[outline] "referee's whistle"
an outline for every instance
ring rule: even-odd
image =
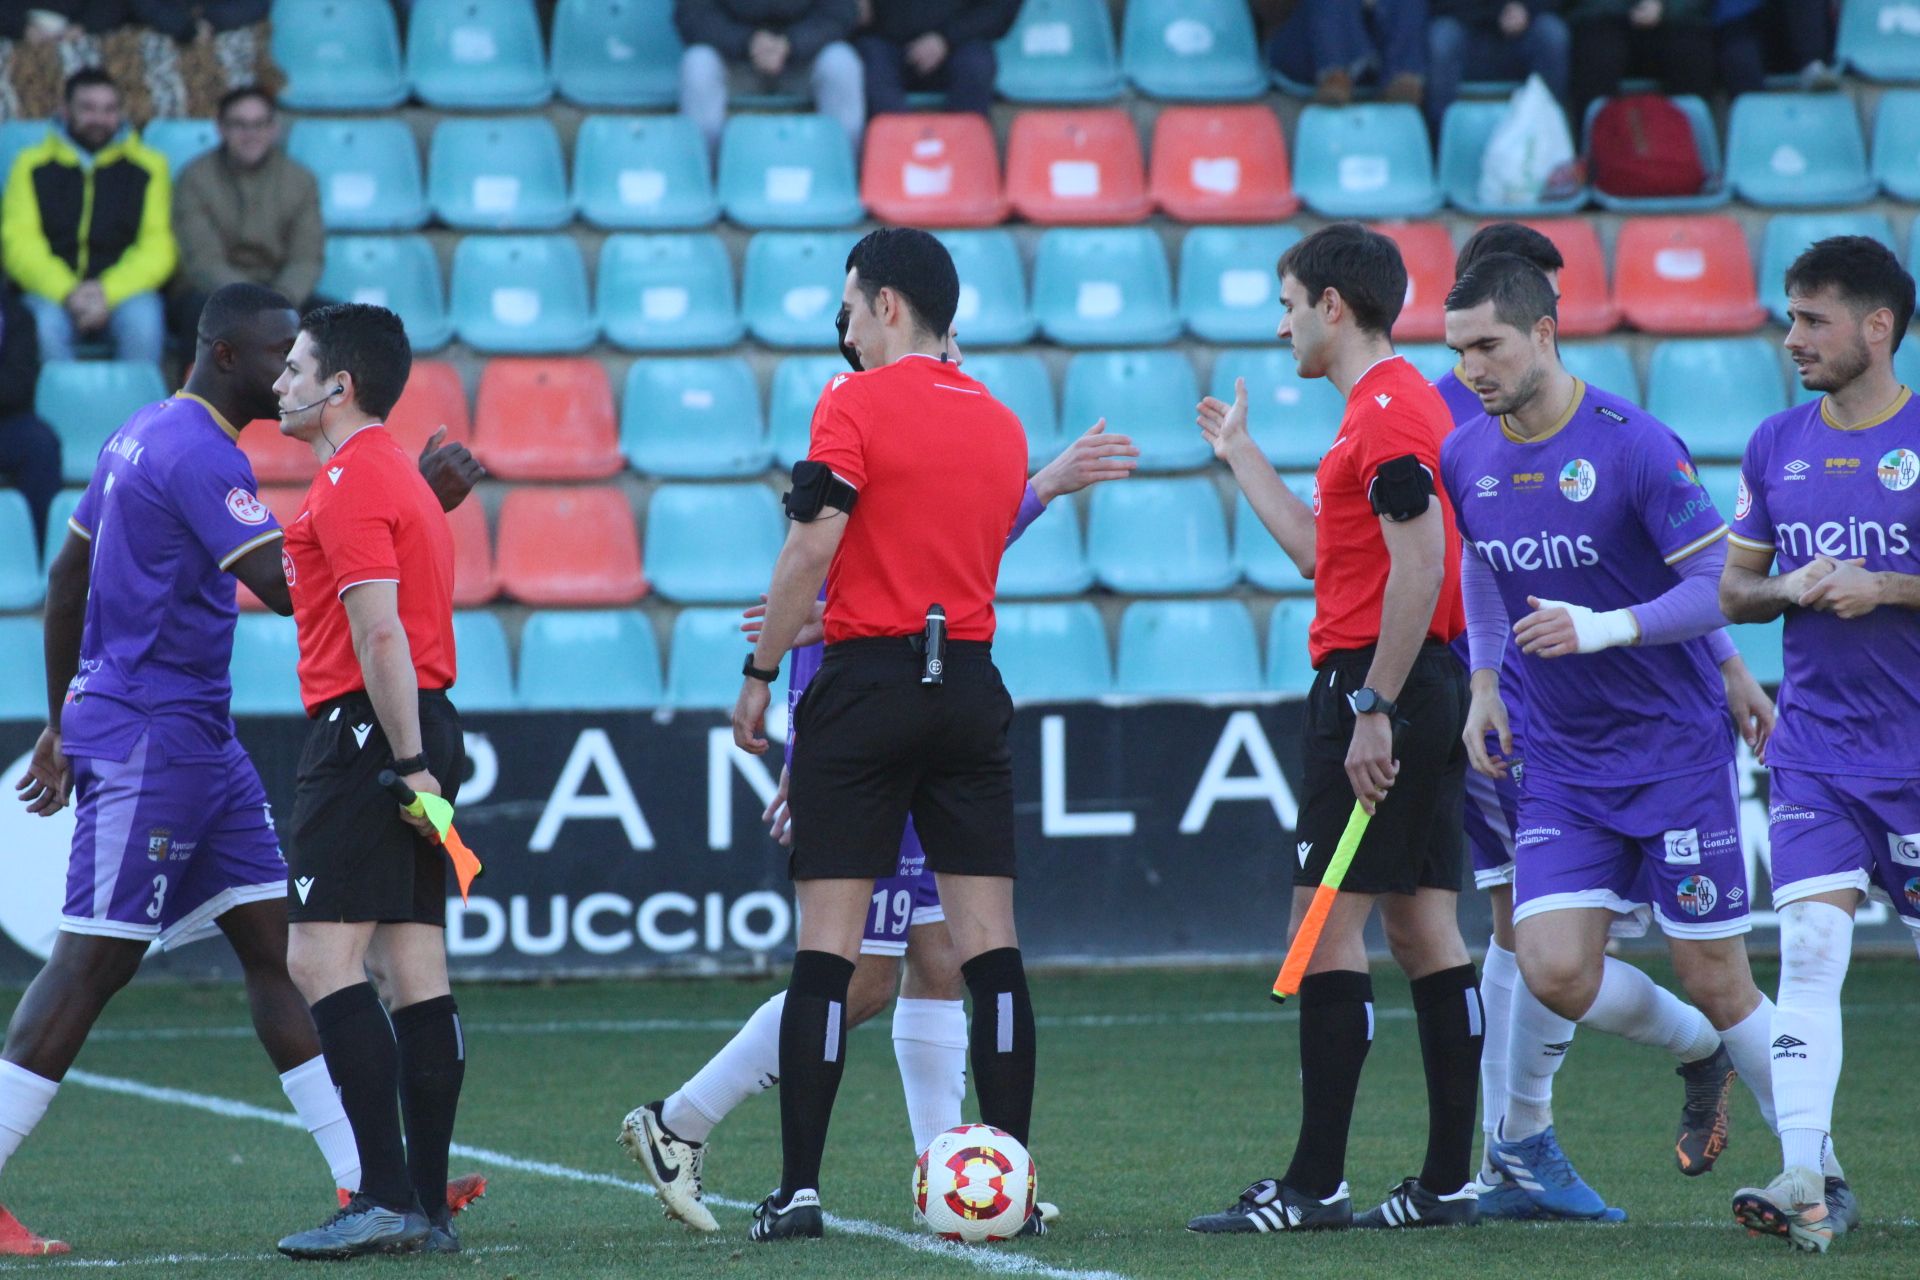
[[[946,635],[946,616],[942,605],[935,603],[928,607],[923,638],[923,670],[920,683],[938,685],[944,683],[944,646]]]

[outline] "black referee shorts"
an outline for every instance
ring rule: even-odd
[[[827,647],[822,667],[797,703],[789,798],[794,840],[791,867],[793,879],[878,878],[894,874],[909,813],[932,871],[952,874],[1014,877],[1015,865],[1012,763],[1008,737],[1013,705],[985,642],[947,642],[943,685],[920,684],[923,659],[905,636],[847,641]]]
[[[1340,886],[1344,892],[1411,894],[1421,887],[1460,890],[1464,866],[1463,816],[1466,751],[1463,741],[1469,687],[1459,662],[1445,645],[1429,641],[1422,647],[1397,701],[1401,721],[1396,753],[1400,766],[1396,780],[1373,817]],[[1294,861],[1295,887],[1318,886],[1354,807],[1355,796],[1344,766],[1356,718],[1347,697],[1363,688],[1374,650],[1368,648],[1331,653],[1320,665],[1306,704],[1304,753],[1305,796],[1300,812]]]
[[[444,927],[448,869],[444,853],[403,820],[397,803],[376,779],[395,759],[366,694],[358,691],[322,705],[314,716],[299,763],[290,846],[286,853],[289,872],[288,917],[293,922],[407,922]],[[460,716],[443,690],[421,690],[419,697],[420,728],[429,769],[452,802],[466,768]]]

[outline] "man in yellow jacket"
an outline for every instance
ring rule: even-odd
[[[60,121],[44,139],[17,156],[6,186],[0,224],[5,269],[21,289],[34,316],[43,360],[72,358],[77,337],[107,332],[118,359],[160,361],[165,340],[164,311],[158,291],[175,269],[177,250],[170,223],[171,188],[168,162],[123,124],[119,91],[105,72],[86,68],[68,78]]]

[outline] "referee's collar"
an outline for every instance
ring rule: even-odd
[[[375,421],[365,424],[351,433],[335,447],[329,461],[338,457],[351,442],[367,431],[377,428],[384,428],[386,424],[382,421]]]
[[[1357,390],[1359,386],[1373,371],[1381,366],[1394,360],[1404,359],[1404,356],[1397,352],[1393,352],[1371,364],[1354,380],[1353,387]]]

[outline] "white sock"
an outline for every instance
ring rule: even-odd
[[[1772,1027],[1775,1011],[1775,1005],[1762,994],[1759,1005],[1741,1022],[1721,1032],[1721,1037],[1740,1077],[1750,1090],[1770,1131],[1778,1132],[1770,1046],[1774,1033]],[[1834,1017],[1837,1025],[1839,1015],[1835,1007]]]
[[[1850,958],[1854,922],[1851,913],[1827,903],[1803,901],[1780,907],[1781,969],[1778,1005],[1772,1011],[1771,1031],[1773,1088],[1785,1164],[1819,1168],[1829,1176],[1843,1176],[1828,1169],[1833,1102],[1843,1061],[1843,1031],[1839,1000]]]
[[[737,1105],[771,1087],[779,1077],[779,1031],[785,996],[784,990],[761,1005],[729,1042],[662,1105],[662,1122],[676,1136],[689,1142],[704,1143],[715,1126]]]
[[[1704,1016],[1633,966],[1609,956],[1604,958],[1602,980],[1592,1006],[1577,1022],[1623,1037],[1634,1043],[1667,1049],[1685,1064],[1712,1056],[1722,1039]]]
[[[359,1189],[361,1170],[355,1137],[323,1057],[317,1056],[279,1076],[282,1088],[300,1120],[313,1137],[328,1164],[336,1186],[352,1192]]]
[[[1483,1154],[1480,1177],[1483,1182],[1491,1181],[1495,1176],[1485,1152],[1496,1135],[1507,1105],[1508,1081],[1507,1052],[1509,1019],[1514,989],[1519,980],[1515,954],[1490,938],[1482,965],[1480,988],[1484,1017],[1484,1035],[1480,1074],[1482,1101]]]
[[[1533,1136],[1553,1125],[1552,1097],[1553,1077],[1562,1064],[1577,1024],[1549,1009],[1532,994],[1522,979],[1515,984],[1507,1064],[1509,1082],[1503,1138],[1511,1141]]]
[[[900,998],[896,1001],[892,1029],[895,1056],[901,1076],[915,1153],[924,1151],[936,1135],[961,1124],[969,1037],[965,1001]]]
[[[59,1082],[48,1080],[10,1062],[0,1060],[0,1170],[42,1119],[59,1088]]]

